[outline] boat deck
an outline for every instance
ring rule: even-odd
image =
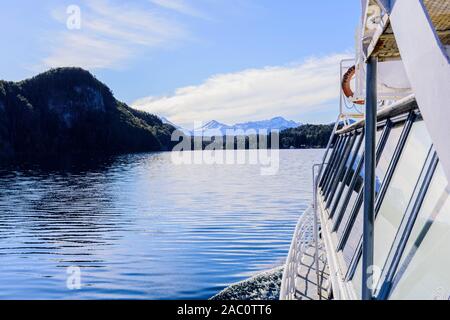
[[[330,273],[327,261],[327,256],[323,240],[319,233],[317,244],[318,246],[316,263],[316,240],[314,236],[314,225],[315,215],[314,211],[310,206],[303,214],[299,220],[293,238],[290,251],[284,272],[280,295],[280,299],[285,300],[319,300],[328,299]]]
[[[295,299],[300,300],[323,300],[328,299],[328,288],[329,270],[326,261],[324,248],[320,245],[319,250],[319,277],[317,276],[315,258],[314,256],[315,252],[315,245],[313,241],[305,250],[298,266],[295,281]]]

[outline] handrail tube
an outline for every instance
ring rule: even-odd
[[[365,170],[364,181],[364,207],[363,230],[362,287],[362,300],[372,300],[373,296],[373,284],[368,283],[373,280],[374,244],[374,230],[375,208],[375,196],[376,142],[377,103],[377,58],[371,56],[367,62],[366,116],[365,125],[365,157],[364,166]]]

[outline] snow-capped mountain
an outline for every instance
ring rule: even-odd
[[[176,129],[182,132],[186,135],[191,135],[191,131],[183,128],[183,127],[180,126],[175,124],[165,117],[161,116],[160,118],[161,120],[164,124],[168,124],[172,126]]]
[[[214,120],[208,122],[202,126],[191,131],[183,128],[174,124],[167,119],[162,117],[162,121],[172,125],[186,134],[197,136],[211,136],[224,135],[228,134],[232,131],[237,130],[247,132],[248,130],[252,130],[259,134],[261,130],[266,133],[272,130],[277,130],[281,131],[285,129],[291,128],[295,128],[301,126],[302,124],[291,120],[287,120],[282,117],[275,117],[269,120],[255,121],[240,123],[233,125],[227,125]]]
[[[201,127],[196,129],[196,130],[200,131],[217,130],[223,130],[230,129],[233,127],[219,122],[215,120],[213,120],[206,123],[206,124]]]
[[[228,130],[232,130],[233,128],[234,127],[219,122],[215,120],[213,120],[208,122],[204,125],[199,128],[195,128],[192,132],[192,135],[197,136],[216,136],[225,135],[227,131]]]
[[[302,125],[294,121],[287,120],[282,117],[276,117],[269,120],[255,121],[240,123],[231,126],[218,122],[214,120],[209,122],[197,131],[202,132],[204,136],[222,135],[226,135],[228,130],[235,131],[241,131],[247,132],[251,130],[259,134],[262,130],[265,134],[273,130],[277,130],[281,131],[285,129],[298,127]]]
[[[242,123],[234,125],[234,128],[238,129],[247,130],[269,130],[267,131],[274,130],[282,130],[291,128],[295,128],[301,126],[301,124],[291,120],[287,120],[282,117],[276,117],[269,120],[257,121]]]

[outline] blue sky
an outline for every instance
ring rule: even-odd
[[[113,90],[117,98],[139,108],[169,117],[172,121],[188,126],[194,121],[216,120],[230,123],[251,120],[257,120],[280,115],[301,122],[330,122],[336,117],[338,97],[338,60],[352,55],[354,37],[360,13],[360,0],[337,1],[333,0],[308,1],[304,0],[143,0],[126,1],[110,0],[31,1],[18,0],[1,4],[0,19],[4,46],[0,52],[0,79],[20,80],[52,67],[77,65],[88,69]],[[69,15],[66,11],[69,5],[77,5],[81,10],[81,29],[69,30],[66,25]]]

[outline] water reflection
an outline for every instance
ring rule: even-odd
[[[37,162],[4,163],[0,169],[0,292],[0,298],[74,298],[140,298],[144,299],[207,298],[219,290],[256,272],[282,263],[288,250],[291,235],[299,214],[308,204],[311,196],[310,179],[311,165],[319,160],[322,150],[281,151],[280,173],[275,176],[261,176],[259,167],[248,165],[173,165],[169,153],[142,154],[96,159],[49,159]],[[82,273],[82,290],[71,291],[66,288],[66,269],[70,266],[79,266]]]

